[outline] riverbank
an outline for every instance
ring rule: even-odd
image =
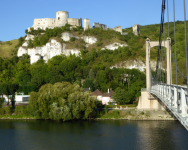
[[[22,120],[28,119],[32,120],[37,119],[35,117],[26,115],[14,114],[10,115],[0,115],[0,119],[3,119],[1,120],[6,119],[22,119],[20,120],[24,119]]]
[[[144,120],[142,121],[147,120],[155,121],[158,120],[177,120],[174,116],[165,110],[139,110],[131,108],[131,109],[113,110],[97,110],[96,115],[96,117],[91,119],[98,120],[107,120],[105,119],[114,120]],[[10,115],[0,115],[0,119],[24,119],[22,120],[28,119],[32,119],[30,120],[36,119],[35,117],[31,116],[17,114],[14,114]]]
[[[116,110],[102,111],[98,111],[97,114],[96,120],[111,119],[117,119],[134,120],[166,120],[177,120],[174,116],[165,110],[145,110],[129,109],[125,109],[123,110]]]

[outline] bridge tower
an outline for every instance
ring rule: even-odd
[[[150,40],[148,37],[146,40],[146,89],[142,89],[141,92],[141,96],[139,98],[139,102],[137,108],[138,109],[162,109],[161,105],[155,97],[152,97],[149,92],[151,87],[151,79],[150,62],[150,50],[152,47],[159,46],[159,41],[150,41]],[[162,46],[166,48],[167,66],[167,84],[171,84],[172,83],[171,74],[171,39],[169,38],[167,38],[167,40],[162,42],[161,45]]]

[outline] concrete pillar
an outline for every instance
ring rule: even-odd
[[[149,63],[150,65],[149,59],[150,61],[150,41],[148,37],[146,40],[146,85],[147,91],[149,91],[151,86],[151,81],[150,70],[150,66]]]
[[[167,49],[166,53],[167,59],[167,84],[172,84],[171,70],[171,39],[169,38],[167,38]]]

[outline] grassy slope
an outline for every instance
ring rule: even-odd
[[[0,42],[0,57],[3,58],[9,58],[16,55],[17,51],[16,45],[18,44],[18,39],[13,40],[4,42]]]

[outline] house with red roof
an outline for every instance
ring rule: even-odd
[[[97,89],[98,90],[96,90],[90,95],[95,96],[97,97],[97,100],[102,101],[102,97],[103,93]]]
[[[108,89],[108,92],[104,93],[103,93],[97,89],[98,90],[96,90],[90,95],[98,97],[97,98],[97,100],[102,101],[103,106],[104,104],[108,105],[109,102],[113,102],[112,96],[114,92],[112,89]]]
[[[102,102],[103,106],[104,104],[108,105],[109,102],[113,102],[113,101],[112,97],[114,92],[111,88],[110,91],[108,88],[108,92],[102,94]]]

